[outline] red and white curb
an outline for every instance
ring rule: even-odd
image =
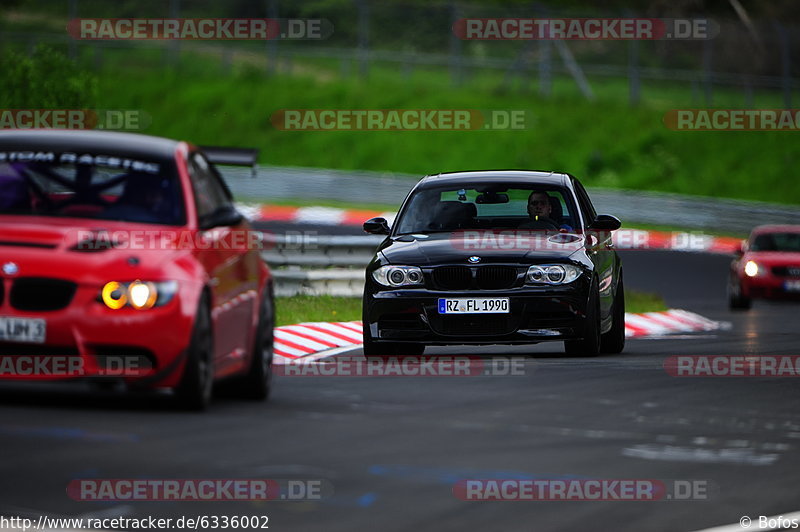
[[[672,309],[667,311],[657,312],[651,312],[638,314],[626,313],[625,322],[625,333],[627,338],[644,337],[658,337],[673,334],[712,331],[729,328],[729,323],[715,321],[689,311],[677,309]]]
[[[719,237],[696,232],[670,232],[623,228],[614,232],[612,236],[615,246],[619,249],[662,249],[666,250],[718,253],[730,254],[739,248],[741,239],[729,237]],[[357,210],[315,206],[301,207],[266,205],[254,205],[236,204],[240,211],[253,221],[274,221],[326,225],[342,225],[361,226],[364,221],[374,217],[382,217],[393,223],[396,213],[367,210]]]
[[[275,363],[280,364],[300,358],[312,357],[320,353],[320,358],[334,355],[341,351],[345,351],[362,344],[362,321],[350,322],[317,322],[275,327]],[[626,313],[625,333],[627,338],[658,337],[673,334],[719,330],[725,328],[726,323],[714,321],[697,314],[685,310],[674,309],[662,312],[652,312],[640,314]]]
[[[306,357],[319,353],[334,354],[327,352],[341,348],[349,348],[353,346],[362,344],[362,322],[358,321],[350,322],[316,322],[276,327],[274,333],[274,363],[282,364],[294,359]]]
[[[280,221],[284,222],[329,225],[349,225],[360,226],[367,220],[374,217],[382,217],[393,223],[397,212],[384,212],[369,210],[346,209],[316,206],[300,207],[269,205],[243,205],[237,204],[237,208],[250,219],[256,221]]]

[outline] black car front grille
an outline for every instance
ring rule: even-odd
[[[509,315],[495,316],[483,314],[477,315],[451,316],[449,315],[443,316],[433,324],[433,328],[440,334],[448,335],[471,336],[488,336],[509,334],[515,332],[517,328],[514,320]]]
[[[776,266],[772,268],[773,274],[777,276],[788,277],[800,277],[800,266]]]
[[[9,295],[9,301],[12,307],[24,311],[53,311],[63,309],[69,305],[77,289],[77,284],[69,281],[50,278],[27,277],[14,280]]]
[[[444,290],[454,290],[485,289],[489,290],[506,289],[513,287],[516,282],[518,275],[517,268],[510,266],[485,265],[476,267],[456,266],[444,266],[433,269],[433,280],[436,288]]]
[[[469,289],[472,284],[472,274],[470,268],[462,266],[443,266],[434,269],[433,274],[434,281],[437,287],[446,290],[462,290]]]
[[[483,266],[476,269],[476,281],[479,289],[504,289],[511,288],[517,280],[517,272],[516,268],[504,266]]]

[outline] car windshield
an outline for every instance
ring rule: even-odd
[[[37,160],[23,160],[7,157],[0,164],[0,214],[84,218],[170,225],[181,225],[185,219],[181,191],[173,165],[163,161],[143,160],[105,154],[101,155],[37,152]],[[18,152],[32,156],[35,152]]]
[[[575,232],[580,230],[580,224],[576,209],[570,195],[562,188],[532,185],[528,186],[514,185],[482,185],[424,188],[419,190],[408,200],[399,217],[396,234],[443,232],[462,230],[475,230],[520,229]]]
[[[751,251],[767,251],[790,252],[800,252],[800,233],[766,233],[755,236],[751,245]]]

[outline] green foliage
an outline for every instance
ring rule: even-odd
[[[92,74],[82,69],[59,52],[40,44],[30,57],[22,53],[12,51],[4,55],[0,61],[0,68],[4,74],[0,78],[0,107],[8,109],[54,108],[71,109],[90,108],[96,106],[97,82]]]
[[[625,84],[593,82],[598,100],[590,102],[581,97],[570,80],[556,80],[551,99],[512,87],[497,91],[501,81],[494,77],[474,77],[460,89],[452,86],[447,71],[417,71],[408,77],[397,71],[372,67],[369,80],[341,79],[336,63],[295,62],[291,74],[265,75],[263,67],[234,63],[232,75],[221,75],[208,60],[188,63],[171,72],[143,65],[134,72],[114,66],[102,73],[99,108],[136,108],[148,113],[154,119],[146,133],[190,140],[197,143],[260,147],[263,164],[319,167],[417,174],[473,169],[512,168],[569,171],[589,186],[651,190],[800,204],[800,182],[786,173],[800,162],[794,134],[785,132],[678,132],[667,129],[662,120],[668,110],[693,107],[690,87],[664,85],[647,87],[641,107],[629,107]],[[392,109],[497,109],[529,111],[531,119],[526,129],[513,131],[281,131],[272,125],[269,118],[280,109]],[[715,105],[731,108],[741,107],[741,92],[715,92]],[[758,108],[780,108],[780,93],[757,93],[754,105]],[[122,63],[108,58],[107,65]]]

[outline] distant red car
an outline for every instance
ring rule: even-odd
[[[256,150],[198,148],[188,143],[148,136],[121,133],[55,130],[0,131],[0,379],[87,379],[102,383],[121,381],[132,386],[171,388],[188,408],[204,408],[210,402],[214,380],[231,377],[237,379],[235,390],[248,397],[266,400],[270,391],[274,313],[272,277],[255,244],[258,236],[235,208],[231,194],[213,163],[254,165]]]
[[[729,303],[731,309],[750,309],[753,299],[777,299],[800,300],[800,225],[766,225],[755,228],[748,239],[742,243],[741,249],[731,264],[728,287]]]

